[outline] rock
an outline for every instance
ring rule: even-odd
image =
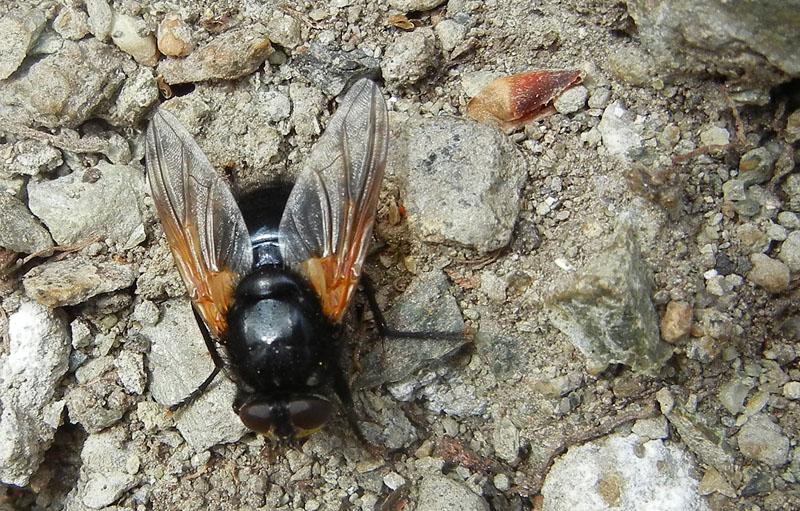
[[[774,467],[782,466],[788,461],[789,439],[782,432],[779,426],[774,423],[766,414],[758,414],[751,417],[741,429],[737,435],[739,450],[747,457]]]
[[[721,385],[719,390],[718,399],[728,411],[731,415],[736,415],[744,411],[744,402],[747,396],[750,391],[750,387],[738,380],[732,380]]]
[[[517,428],[509,418],[502,418],[495,427],[492,434],[493,443],[496,455],[505,461],[511,464],[518,460],[520,444],[519,439],[519,432]]]
[[[450,293],[448,280],[442,272],[436,271],[418,276],[385,315],[387,326],[392,329],[411,332],[441,332],[463,334],[464,324],[458,305]],[[388,382],[397,382],[411,375],[432,362],[452,354],[465,343],[467,339],[417,339],[391,338],[381,343],[376,343],[375,348],[368,353],[361,356],[361,365],[363,371],[356,380],[356,387],[372,387]]]
[[[441,46],[444,51],[449,52],[455,49],[464,38],[468,29],[464,25],[452,20],[443,20],[435,25],[434,29],[435,33],[439,40]]]
[[[394,41],[387,46],[381,65],[383,76],[390,86],[401,87],[407,86],[417,82],[428,73],[429,68],[433,66],[436,53],[435,36],[433,30],[429,28],[420,28],[410,32],[405,32],[398,34]]]
[[[44,172],[48,172],[58,167],[63,163],[62,154],[59,150],[45,143],[34,140],[23,140],[13,145],[13,153],[11,156],[11,161],[6,160],[6,170],[13,174],[32,175],[37,175]]]
[[[53,241],[48,232],[21,201],[10,195],[0,191],[0,216],[3,220],[0,224],[0,247],[16,252],[29,254],[44,250],[53,246]]]
[[[779,252],[778,257],[792,272],[800,272],[800,230],[790,232],[782,244]]]
[[[422,120],[408,128],[408,146],[399,149],[408,151],[406,162],[407,176],[400,176],[406,182],[404,203],[411,229],[423,240],[440,243],[455,242],[485,253],[508,245],[519,211],[520,189],[527,177],[526,160],[510,140],[494,128],[470,121],[446,116],[439,116]]]
[[[175,404],[186,397],[197,388],[213,370],[214,366],[192,312],[188,298],[167,300],[161,307],[161,320],[155,325],[142,328],[141,335],[151,343],[151,350],[147,362],[150,375],[150,391],[154,399],[163,406]],[[236,386],[221,373],[210,388],[194,402],[174,414],[178,430],[190,446],[197,452],[204,450],[221,443],[236,442],[248,431],[231,408]]]
[[[627,114],[627,110],[623,107],[622,102],[618,100],[605,108],[600,122],[597,127],[602,139],[603,144],[610,154],[622,157],[629,157],[634,152],[638,151],[641,147],[642,141],[641,137],[634,128],[632,123]]]
[[[788,229],[795,230],[800,230],[800,216],[792,212],[788,211],[781,211],[777,217],[779,223],[783,226]]]
[[[445,3],[447,0],[390,0],[389,5],[394,8],[403,12],[422,11],[431,10]]]
[[[691,307],[687,302],[679,301],[670,301],[667,305],[664,315],[661,320],[661,336],[666,342],[673,343],[689,334],[691,331],[693,319],[693,312]]]
[[[125,471],[130,457],[123,427],[114,429],[89,435],[84,443],[81,453],[82,463],[77,488],[77,499],[84,505],[92,509],[104,508],[116,502],[125,492],[138,484],[140,478]]]
[[[68,245],[100,235],[125,248],[133,247],[144,240],[143,214],[144,176],[141,170],[131,166],[113,165],[101,160],[96,167],[85,172],[76,172],[51,181],[30,182],[28,188],[30,210],[43,221],[58,244]]]
[[[723,197],[725,201],[731,201],[731,202],[747,200],[746,189],[743,181],[736,179],[730,179],[723,184]]]
[[[489,504],[481,497],[474,493],[465,485],[440,474],[434,474],[424,476],[419,486],[419,493],[416,511],[437,511],[448,510],[471,511],[489,511]]]
[[[159,53],[157,47],[155,38],[151,35],[142,35],[145,31],[144,20],[123,14],[118,13],[114,15],[111,33],[112,40],[116,46],[133,57],[140,64],[146,66],[154,66],[158,63]]]
[[[173,84],[214,80],[233,80],[254,73],[274,51],[268,39],[253,25],[228,31],[218,36],[209,43],[195,50],[186,58],[168,58],[160,62],[157,69],[167,83]]]
[[[124,350],[115,358],[114,363],[117,369],[118,378],[124,387],[129,393],[137,395],[143,395],[147,381],[147,377],[144,371],[144,358],[142,354],[133,352],[129,350]]]
[[[267,33],[272,42],[286,48],[295,48],[299,46],[303,43],[301,23],[291,16],[286,14],[280,13],[270,19],[266,27]]]
[[[618,228],[613,244],[586,264],[579,276],[564,289],[549,299],[546,305],[551,320],[588,359],[593,366],[599,367],[613,363],[624,363],[637,372],[656,375],[672,353],[671,347],[660,339],[658,328],[658,319],[651,300],[653,283],[651,273],[645,265],[630,226],[623,224]]]
[[[582,85],[575,86],[565,90],[554,100],[553,105],[557,112],[566,115],[577,112],[583,108],[586,104],[588,93],[588,89]]]
[[[291,83],[289,87],[289,93],[292,105],[291,122],[294,127],[295,132],[302,137],[312,137],[321,134],[321,128],[317,119],[324,110],[326,106],[326,100],[323,94],[318,89],[299,83]]]
[[[784,291],[788,288],[790,280],[790,271],[786,264],[761,253],[757,253],[750,256],[750,261],[753,266],[751,270],[746,276],[747,280],[763,288],[771,293],[780,293]]]
[[[697,455],[704,463],[716,469],[727,476],[733,475],[733,450],[725,439],[724,434],[710,425],[708,420],[695,412],[691,413],[678,403],[676,403],[676,395],[667,388],[662,388],[656,395],[662,413],[677,431],[681,439],[693,453]]]
[[[770,240],[762,230],[754,222],[748,222],[737,225],[734,231],[736,239],[740,242],[743,252],[747,254],[760,253],[766,252],[770,246]]]
[[[800,174],[796,173],[793,173],[789,175],[781,186],[781,190],[785,193],[788,199],[788,208],[795,212],[800,212]]]
[[[788,143],[793,143],[800,140],[800,109],[797,109],[788,116],[785,131],[785,138]]]
[[[151,69],[144,67],[138,67],[125,81],[116,100],[114,107],[111,112],[111,120],[116,126],[133,127],[138,126],[150,108],[159,99],[159,94],[156,80]]]
[[[347,52],[328,48],[319,44],[310,44],[307,50],[296,55],[293,60],[294,66],[300,74],[310,81],[314,86],[331,96],[338,96],[353,76],[370,76],[376,74],[380,69],[380,64],[378,60],[367,56],[360,50],[355,50]]]
[[[737,492],[731,485],[726,478],[713,468],[709,468],[704,475],[698,487],[698,493],[701,495],[709,495],[713,493],[718,493],[732,499],[737,497]]]
[[[792,400],[796,400],[800,399],[800,382],[796,381],[790,381],[785,384],[782,389],[782,394],[787,398]]]
[[[67,370],[70,347],[69,331],[63,314],[46,308],[34,303],[23,303],[17,312],[10,315],[8,322],[9,350],[0,356],[0,401],[2,405],[2,414],[0,418],[0,479],[3,483],[22,487],[27,485],[31,476],[39,467],[60,423],[61,411],[64,405],[63,401],[53,402],[58,383]]]
[[[743,182],[745,187],[755,184],[760,184],[769,180],[772,176],[774,168],[775,158],[765,147],[759,147],[745,153],[741,158],[739,164],[739,174],[737,179]]]
[[[727,129],[721,127],[713,126],[700,133],[700,141],[703,146],[723,146],[728,144],[730,140],[730,134]]]
[[[157,28],[157,45],[160,52],[167,56],[184,57],[190,54],[194,49],[196,45],[193,39],[191,28],[181,18],[179,13],[175,12],[168,12]]]
[[[659,415],[659,416],[647,419],[640,419],[635,422],[631,429],[633,433],[648,440],[665,439],[669,438],[669,426],[667,420],[663,415]]]
[[[693,476],[696,469],[689,455],[674,444],[666,444],[660,440],[645,441],[636,435],[632,434],[627,436],[613,435],[578,446],[570,447],[566,454],[555,461],[547,475],[541,492],[544,498],[542,504],[542,511],[573,511],[577,509],[590,509],[594,511],[633,511],[643,509],[662,511],[709,510],[706,502],[698,493],[698,482]]]
[[[0,19],[0,48],[4,48],[0,55],[0,80],[6,79],[16,71],[22,63],[30,49],[43,30],[47,21],[43,12],[34,9],[27,12],[15,11],[4,14]]]
[[[59,307],[79,304],[98,294],[110,292],[132,286],[138,274],[138,265],[110,260],[102,263],[82,257],[44,263],[32,269],[24,276],[23,283],[27,296],[48,307]]]
[[[796,5],[789,3],[732,4],[723,0],[713,0],[700,3],[689,0],[672,0],[664,2],[655,0],[627,0],[628,12],[636,22],[638,38],[654,57],[661,68],[684,74],[705,74],[709,72],[737,78],[746,76],[746,83],[757,89],[766,89],[785,80],[785,73],[790,76],[800,74],[800,56],[796,52],[800,39],[795,23]]]
[[[118,51],[94,38],[89,38],[79,41],[64,41],[60,50],[31,63],[26,73],[18,74],[0,83],[0,119],[28,125],[40,124],[50,128],[62,127],[76,127],[92,116],[116,94],[123,80],[122,68],[124,59]]]
[[[108,0],[86,0],[85,2],[88,15],[88,20],[89,30],[96,38],[102,42],[107,41],[110,35],[114,19],[114,13],[109,4]]]
[[[53,28],[62,38],[72,40],[79,40],[84,38],[89,32],[88,16],[87,13],[74,7],[65,5],[61,9],[52,24]]]

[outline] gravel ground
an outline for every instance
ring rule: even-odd
[[[800,176],[795,171],[800,127],[798,2],[765,2],[755,6],[714,2],[498,1],[422,0],[304,2],[300,4],[220,1],[64,0],[0,5],[0,130],[0,482],[0,510],[177,509],[655,510],[798,509],[800,505],[800,370],[795,343],[800,334],[796,280],[800,269]],[[213,368],[155,213],[144,174],[144,129],[159,103],[178,117],[237,195],[296,175],[351,77],[364,73],[379,77],[390,110],[390,151],[371,255],[365,266],[391,325],[406,330],[470,331],[463,341],[379,339],[360,294],[346,319],[347,358],[362,427],[372,448],[360,444],[341,416],[297,448],[280,448],[245,430],[230,407],[236,386],[222,377],[197,402],[172,415],[165,408],[193,390]],[[543,69],[581,72],[581,82],[558,97],[549,116],[504,131],[468,118],[466,103],[495,78]]]

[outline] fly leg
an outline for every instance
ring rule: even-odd
[[[205,343],[215,365],[214,369],[211,373],[200,385],[200,386],[179,402],[170,406],[169,411],[174,412],[186,405],[190,404],[206,391],[216,377],[224,367],[224,362],[217,349],[217,346],[212,337],[205,324],[194,307],[191,308],[202,333]]]
[[[364,289],[364,293],[367,299],[375,320],[377,330],[380,335],[386,337],[403,338],[426,339],[460,340],[464,340],[465,336],[463,332],[450,332],[430,331],[410,332],[393,329],[388,326],[377,302],[373,285],[370,279],[365,275],[360,279]]]

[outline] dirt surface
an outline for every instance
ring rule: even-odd
[[[375,248],[366,266],[382,306],[390,310],[419,280],[434,288],[441,280],[470,330],[469,343],[397,381],[356,389],[356,407],[377,450],[363,447],[340,416],[298,448],[276,447],[250,433],[199,449],[187,444],[179,413],[170,417],[152,395],[151,322],[184,294],[151,205],[142,198],[143,238],[137,242],[105,236],[84,247],[85,234],[60,245],[79,243],[71,257],[138,265],[139,275],[96,297],[73,299],[58,312],[70,326],[72,356],[52,400],[67,400],[62,422],[40,466],[21,489],[10,485],[0,509],[306,509],[446,509],[448,495],[468,509],[564,509],[540,492],[554,459],[570,448],[613,434],[629,434],[636,421],[667,418],[668,434],[655,438],[686,453],[700,487],[695,509],[800,509],[798,440],[800,376],[794,344],[798,334],[796,270],[783,283],[780,268],[759,278],[760,253],[789,266],[792,234],[800,231],[798,194],[785,184],[796,163],[786,118],[799,106],[790,86],[774,87],[769,104],[758,106],[735,103],[720,76],[660,71],[639,43],[624,4],[599,1],[449,2],[432,10],[405,13],[415,28],[407,32],[388,23],[400,11],[377,2],[344,1],[295,5],[228,2],[114,2],[113,11],[137,17],[152,34],[167,11],[179,11],[200,47],[231,29],[251,30],[283,13],[298,23],[300,40],[242,78],[172,85],[173,104],[213,164],[240,194],[262,183],[295,176],[319,132],[299,128],[300,118],[260,109],[265,90],[295,100],[290,83],[309,85],[320,128],[326,126],[336,93],[315,82],[302,57],[314,43],[344,50],[366,49],[383,68],[397,40],[451,19],[466,29],[453,49],[443,50],[443,37],[432,32],[434,51],[419,62],[407,59],[409,80],[387,79],[381,84],[389,103],[393,146],[379,208]],[[513,231],[509,244],[491,251],[445,239],[435,244],[403,213],[408,194],[405,155],[425,148],[401,147],[418,120],[443,115],[465,117],[469,86],[483,71],[499,77],[538,69],[581,70],[589,101],[574,113],[555,113],[505,135],[526,162]],[[631,231],[653,283],[650,306],[661,322],[671,301],[684,304],[693,320],[687,334],[668,340],[672,356],[649,372],[586,357],[551,321],[547,310],[589,263],[604,254],[623,230]],[[359,297],[348,322],[354,379],[359,375],[358,362],[396,342],[411,343],[411,353],[428,349],[412,340],[378,339]],[[130,166],[143,170],[142,140],[147,118],[116,123],[92,120],[73,125],[80,137],[119,135],[130,143]],[[767,177],[747,184],[749,196],[733,199],[722,186],[738,177],[743,154],[764,147],[773,159]],[[3,316],[13,316],[32,295],[23,288],[22,275],[46,259],[40,258],[11,274],[0,288]],[[608,133],[597,127],[617,104],[625,130],[639,138],[635,152],[614,153]],[[73,152],[81,162],[20,178],[38,184],[109,158],[100,152]],[[749,440],[748,420],[767,421],[768,437]],[[141,66],[125,55],[126,81]],[[379,367],[361,367],[371,383],[384,371]],[[30,137],[5,129],[7,145]],[[88,329],[87,342],[76,341],[76,324]],[[202,381],[208,369],[189,364],[200,373],[187,378]],[[90,118],[107,119],[111,114],[100,107]],[[29,185],[21,200],[35,197]],[[66,2],[80,12],[84,3]],[[106,481],[97,474],[120,474]]]

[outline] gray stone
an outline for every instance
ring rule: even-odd
[[[758,414],[751,417],[741,429],[737,435],[739,450],[747,457],[775,467],[784,465],[788,460],[789,440],[782,432],[780,427],[776,424],[765,414]]]
[[[161,306],[161,319],[156,325],[142,328],[141,335],[150,341],[151,349],[147,362],[150,375],[150,391],[154,399],[163,406],[173,405],[186,397],[197,388],[213,370],[214,366],[194,317],[188,298],[168,300]],[[187,442],[197,452],[221,443],[235,442],[248,432],[231,408],[236,388],[232,382],[220,374],[210,388],[194,402],[175,413],[176,425]]]
[[[788,116],[785,131],[786,142],[793,143],[800,140],[800,109],[797,109]]]
[[[347,52],[341,50],[328,48],[322,45],[311,43],[306,51],[300,53],[293,58],[293,67],[316,87],[331,96],[338,96],[353,76],[360,75],[369,76],[380,69],[380,64],[378,60],[367,56],[359,50],[355,50]]]
[[[0,191],[0,217],[2,221],[0,225],[0,247],[11,251],[31,254],[52,247],[53,241],[48,232],[21,201],[10,195]]]
[[[526,160],[510,140],[494,128],[471,121],[445,116],[439,116],[422,120],[408,128],[408,145],[397,149],[406,151],[407,175],[400,178],[405,180],[405,204],[411,229],[423,240],[434,242],[455,242],[485,253],[508,245],[519,211],[520,189],[527,177]]]
[[[596,367],[613,363],[624,363],[636,371],[650,375],[656,375],[672,353],[672,348],[661,340],[658,327],[658,319],[651,299],[653,283],[651,273],[643,261],[631,228],[624,224],[619,227],[613,244],[586,264],[580,275],[566,288],[548,300],[547,307],[551,320],[588,359]]]
[[[111,33],[112,40],[116,46],[134,58],[136,62],[144,66],[155,66],[158,61],[159,55],[155,38],[153,35],[148,33],[143,19],[119,13],[114,15]]]
[[[762,230],[754,222],[746,222],[736,226],[734,231],[735,237],[734,239],[738,240],[744,253],[749,254],[766,252],[770,246],[770,240]]]
[[[447,510],[470,511],[488,511],[490,507],[486,500],[472,492],[468,487],[461,483],[439,474],[424,476],[419,486],[419,493],[416,511],[443,511]]]
[[[797,30],[796,4],[792,2],[773,1],[757,3],[732,3],[721,0],[698,2],[690,0],[627,0],[628,11],[637,24],[637,35],[662,68],[682,73],[716,73],[739,79],[743,77],[757,88],[768,88],[785,80],[785,73],[791,76],[800,73],[800,57],[796,50],[800,45],[800,34]]]
[[[123,80],[122,64],[124,59],[120,52],[94,38],[89,38],[79,41],[64,41],[62,48],[56,52],[32,63],[25,73],[17,74],[0,83],[0,119],[28,125],[39,124],[51,128],[63,126],[75,127],[94,115],[116,94]]]
[[[620,100],[610,104],[605,108],[600,122],[597,127],[602,137],[603,145],[608,151],[612,155],[624,157],[629,157],[631,154],[640,149],[642,141],[640,134],[634,129],[633,124]]]
[[[463,334],[464,323],[455,299],[450,293],[448,280],[442,272],[437,271],[421,275],[415,279],[385,316],[388,326],[399,331],[420,332],[441,332],[453,334]],[[375,348],[361,357],[360,365],[364,370],[355,382],[357,387],[373,387],[383,383],[400,381],[433,362],[453,353],[465,343],[467,339],[413,339],[393,338],[381,343],[375,343]]]
[[[83,256],[71,259],[47,262],[35,267],[24,276],[23,283],[27,296],[48,307],[56,307],[80,304],[92,297],[132,286],[138,274],[138,265],[110,260],[101,263]]]
[[[800,173],[793,173],[789,175],[781,186],[781,190],[788,196],[788,208],[795,212],[800,212]]]
[[[765,147],[759,147],[745,153],[741,158],[739,164],[739,174],[737,179],[743,182],[746,188],[754,184],[760,184],[769,180],[772,176],[776,158]]]
[[[140,353],[136,353],[129,350],[123,350],[114,360],[114,364],[117,369],[117,374],[119,379],[123,386],[129,393],[137,395],[143,395],[147,381],[147,377],[144,368],[144,356]]]
[[[116,126],[135,127],[140,123],[151,106],[158,100],[159,94],[156,80],[151,69],[139,66],[134,73],[125,80],[111,112],[111,120]]]
[[[699,483],[694,477],[696,468],[690,456],[674,444],[666,444],[660,440],[645,441],[636,435],[612,435],[577,446],[570,447],[566,454],[557,459],[547,475],[541,492],[544,498],[542,505],[542,511],[572,511],[579,509],[598,511],[651,509],[661,511],[709,510],[708,505],[698,492]]]
[[[65,5],[60,10],[53,22],[52,27],[62,38],[72,40],[79,40],[84,38],[89,32],[88,17],[87,13],[80,9],[71,6]]]
[[[800,217],[796,214],[792,212],[788,211],[781,211],[777,217],[779,224],[790,230],[800,230]]]
[[[27,12],[17,11],[4,14],[0,19],[0,48],[4,48],[0,55],[0,80],[4,80],[13,74],[22,63],[30,49],[45,26],[47,20],[42,12],[37,10],[32,10]]]
[[[519,432],[517,428],[510,419],[506,417],[499,421],[493,430],[492,434],[493,444],[496,455],[505,461],[512,464],[518,459],[520,445],[519,436]]]
[[[720,386],[718,398],[725,408],[733,415],[741,413],[744,409],[744,402],[747,396],[750,391],[750,387],[738,380],[732,380]]]
[[[554,100],[553,105],[557,112],[565,115],[577,112],[583,108],[586,104],[588,94],[588,90],[583,84],[568,88],[564,91]]]
[[[659,416],[647,419],[640,419],[636,421],[632,427],[632,432],[641,437],[652,440],[659,439],[665,439],[669,437],[669,428],[667,420],[663,415],[659,415]]]
[[[782,243],[778,257],[792,272],[796,272],[800,271],[800,230],[789,233],[786,239]]]
[[[435,63],[436,49],[434,31],[429,28],[419,28],[411,32],[405,32],[398,34],[394,41],[387,46],[381,65],[382,73],[388,84],[398,87],[408,86],[417,82],[424,77]]]
[[[725,201],[742,201],[747,198],[745,185],[743,181],[736,179],[730,179],[723,184],[723,197]]]
[[[451,52],[464,38],[468,29],[464,25],[452,20],[443,20],[435,25],[434,30],[444,51]]]
[[[53,170],[63,163],[62,153],[57,149],[45,143],[34,140],[24,140],[14,144],[13,149],[12,161],[7,162],[6,170],[13,174],[34,175]]]
[[[125,468],[129,459],[129,453],[125,439],[124,429],[120,427],[112,430],[91,434],[84,443],[81,453],[82,464],[77,489],[78,500],[84,505],[92,509],[104,508],[114,503],[128,490],[134,487],[139,482],[139,478],[126,472]]]
[[[266,27],[266,31],[271,41],[285,48],[295,48],[303,43],[301,23],[291,16],[281,13],[270,19]]]
[[[778,293],[782,292],[788,288],[790,280],[790,271],[786,264],[761,253],[757,253],[750,256],[750,261],[753,267],[746,276],[747,280],[754,284],[759,286],[771,293]]]
[[[85,172],[76,172],[51,181],[33,182],[28,184],[29,204],[31,211],[43,221],[58,244],[70,245],[99,235],[124,248],[130,248],[144,241],[143,217],[144,179],[143,171],[132,166],[114,165],[101,161],[96,167]]]
[[[724,434],[710,425],[708,420],[696,413],[691,413],[684,407],[676,402],[676,395],[666,388],[662,388],[656,395],[662,413],[677,431],[681,439],[693,453],[697,455],[705,464],[712,466],[720,472],[728,476],[733,474],[734,464],[733,450],[725,439]]]
[[[312,137],[321,134],[321,129],[318,118],[324,110],[326,106],[326,100],[321,91],[313,87],[300,83],[292,82],[289,87],[289,93],[292,104],[291,122],[294,127],[295,132],[302,137]]]
[[[113,22],[114,14],[109,4],[108,0],[87,0],[85,2],[88,15],[88,23],[89,31],[99,40],[103,42],[107,41],[110,35]]]
[[[389,3],[393,8],[404,12],[421,11],[425,11],[433,9],[446,2],[446,0],[390,0]]]
[[[211,80],[233,80],[254,73],[274,51],[267,36],[262,34],[260,24],[231,30],[220,35],[204,46],[198,48],[185,58],[177,58],[169,57],[158,64],[158,74],[162,75],[165,81],[170,84],[197,82]]]
[[[792,400],[796,400],[800,399],[800,382],[796,381],[790,381],[785,384],[782,389],[782,392],[785,397]]]
[[[727,129],[721,127],[713,126],[700,133],[700,142],[704,145],[710,145],[723,146],[728,144],[730,140],[730,134]]]
[[[24,303],[8,320],[9,350],[0,356],[0,401],[2,408],[0,419],[0,482],[22,487],[27,485],[30,477],[39,467],[59,425],[63,401],[53,402],[58,383],[67,370],[70,347],[70,339],[66,321],[62,314],[34,303]]]

